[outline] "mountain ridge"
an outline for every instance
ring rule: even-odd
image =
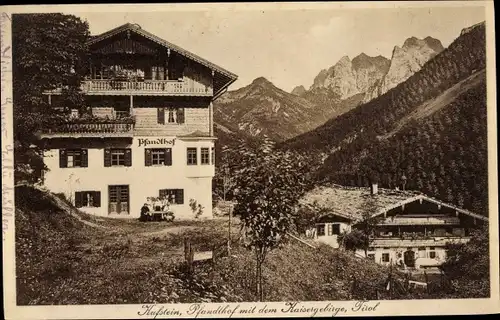
[[[325,159],[322,167],[317,173],[317,181],[329,181],[344,185],[351,185],[359,181],[376,180],[383,187],[401,187],[401,177],[405,176],[406,188],[419,190],[429,195],[484,215],[488,214],[487,170],[488,166],[487,148],[486,97],[486,81],[485,26],[481,24],[464,32],[445,49],[425,63],[421,69],[406,80],[383,94],[327,122],[314,130],[280,144],[281,148],[292,149]]]

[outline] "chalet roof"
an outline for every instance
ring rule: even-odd
[[[301,204],[307,206],[314,206],[327,209],[331,215],[335,215],[357,221],[361,220],[363,215],[368,205],[372,206],[374,212],[373,216],[377,216],[408,203],[423,200],[456,210],[458,212],[487,222],[488,218],[440,201],[425,195],[419,192],[387,189],[379,188],[377,194],[371,195],[370,188],[348,187],[337,185],[317,187],[305,195],[300,201]]]
[[[224,77],[228,79],[227,84],[223,87],[227,87],[239,77],[237,75],[205,59],[157,36],[141,28],[138,24],[127,23],[98,35],[91,36],[87,44],[91,45],[125,31],[129,30],[134,32],[173,51],[183,56],[199,63],[205,66]]]

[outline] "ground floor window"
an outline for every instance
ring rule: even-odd
[[[111,214],[129,214],[129,185],[111,185],[108,187],[109,205],[108,212]]]
[[[101,206],[100,193],[99,191],[77,191],[79,192],[75,192],[75,205],[77,208],[84,207],[99,207]]]
[[[436,254],[435,247],[430,247],[429,258],[434,259],[436,258]]]
[[[317,235],[320,236],[325,236],[325,224],[318,224],[317,227]]]
[[[335,235],[339,235],[340,233],[340,224],[333,224],[332,227],[332,234]]]
[[[184,194],[183,189],[161,189],[160,191],[159,189],[159,194],[160,198],[167,198],[167,199],[170,203],[171,204],[184,204]]]
[[[390,257],[389,253],[382,253],[382,262],[388,262],[390,261]]]
[[[426,248],[424,247],[419,247],[418,250],[418,257],[421,258],[426,258]]]

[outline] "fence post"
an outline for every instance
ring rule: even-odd
[[[184,240],[184,245],[185,261],[188,273],[191,275],[193,270],[193,261],[194,255],[192,250],[191,243],[189,239],[185,237]]]
[[[215,266],[216,260],[216,256],[215,252],[216,248],[215,244],[212,248],[212,266]]]
[[[429,289],[428,276],[425,270],[424,269],[424,273],[426,285],[426,291],[428,295],[429,293]]]

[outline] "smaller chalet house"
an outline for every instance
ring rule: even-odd
[[[328,213],[319,217],[316,222],[316,228],[310,230],[310,234],[316,241],[328,244],[336,248],[339,247],[339,235],[350,232],[353,228],[357,228],[368,210],[372,213],[371,217],[379,217],[376,221],[377,226],[375,230],[367,256],[378,263],[386,265],[393,264],[405,268],[436,268],[446,260],[446,252],[445,247],[447,243],[463,243],[469,241],[470,230],[488,222],[488,218],[437,200],[416,192],[396,190],[380,189],[375,184],[368,188],[354,188],[335,185],[327,187],[319,187],[306,194],[301,200],[301,204],[308,207],[325,209]],[[356,254],[365,257],[365,250],[357,250]]]

